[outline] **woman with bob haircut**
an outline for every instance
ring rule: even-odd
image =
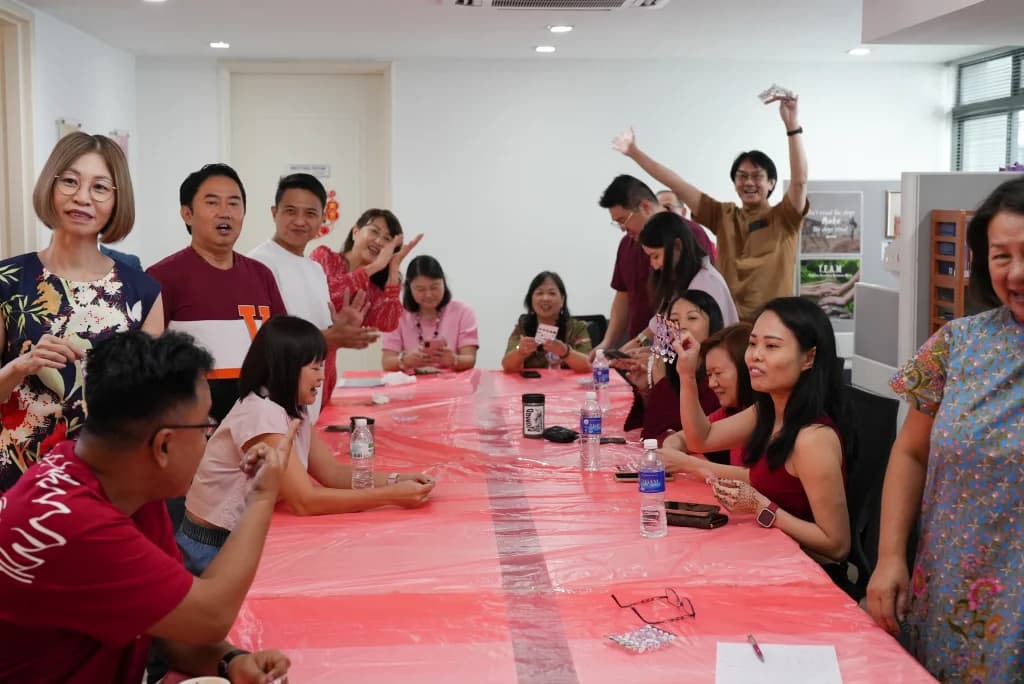
[[[396,329],[384,336],[382,343],[382,366],[385,371],[425,372],[439,369],[457,371],[469,370],[475,366],[479,344],[476,315],[467,304],[453,299],[442,266],[433,256],[421,255],[413,259],[407,268],[402,301],[404,309]]]
[[[328,349],[322,333],[315,325],[294,316],[275,316],[261,326],[244,360],[239,381],[240,398],[211,436],[185,501],[186,515],[176,536],[188,569],[198,575],[215,557],[242,515],[250,479],[239,467],[244,454],[259,442],[275,449],[286,437],[291,421],[300,420],[280,491],[280,499],[294,514],[302,516],[355,512],[386,505],[417,507],[426,503],[435,481],[423,473],[374,473],[374,488],[352,490],[351,466],[339,462],[311,423],[307,407],[317,401],[324,376],[323,364]]]
[[[159,284],[152,277],[101,254],[98,243],[115,243],[129,234],[134,224],[134,197],[126,157],[118,144],[105,136],[74,132],[59,140],[47,160],[33,191],[33,206],[38,217],[51,231],[50,243],[46,248],[0,261],[0,460],[0,493],[15,483],[24,471],[58,443],[77,434],[85,418],[83,358],[96,342],[118,332],[136,329],[158,336],[164,326]]]

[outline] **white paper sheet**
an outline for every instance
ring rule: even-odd
[[[775,644],[759,642],[759,646],[764,656],[764,662],[758,659],[749,643],[718,642],[717,647],[716,684],[792,684],[796,682],[813,682],[817,684],[842,684],[836,653],[833,646]]]

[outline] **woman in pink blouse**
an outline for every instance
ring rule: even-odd
[[[388,332],[397,328],[403,308],[400,300],[401,284],[401,262],[423,237],[421,233],[405,244],[401,223],[391,211],[383,209],[369,209],[362,214],[349,232],[340,254],[323,245],[316,248],[309,257],[320,264],[327,277],[331,301],[336,311],[340,311],[349,297],[364,291],[368,308],[363,322],[365,326]],[[329,349],[325,365],[325,388],[322,402],[327,403],[337,379],[335,360],[336,349]]]
[[[382,368],[387,371],[428,372],[443,369],[458,371],[472,369],[475,365],[479,343],[476,316],[468,305],[453,299],[440,263],[433,256],[421,255],[411,261],[407,270],[403,298],[404,311],[395,330],[385,335],[382,342]]]

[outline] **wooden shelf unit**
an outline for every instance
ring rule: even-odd
[[[954,210],[933,210],[931,214],[931,257],[929,295],[929,307],[930,331],[933,333],[950,320],[964,316],[966,312],[967,287],[970,275],[970,253],[966,239],[966,229],[973,215],[972,211]]]

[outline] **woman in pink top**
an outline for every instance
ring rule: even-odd
[[[199,575],[223,545],[240,518],[251,481],[239,467],[245,453],[259,442],[275,449],[285,439],[292,421],[300,420],[278,497],[296,514],[302,516],[354,512],[387,505],[414,507],[425,504],[435,483],[432,478],[421,473],[374,473],[374,488],[353,490],[351,466],[339,462],[311,424],[307,407],[318,400],[317,393],[323,381],[323,361],[328,348],[320,330],[312,324],[294,316],[275,316],[261,326],[244,360],[239,381],[240,398],[211,437],[187,495],[185,517],[176,536],[188,569]]]
[[[421,255],[411,261],[407,270],[403,296],[404,311],[395,330],[385,335],[382,344],[382,366],[385,371],[407,371],[412,372],[442,369],[458,371],[474,368],[479,344],[476,316],[468,305],[453,299],[440,263],[433,256]]]
[[[349,300],[359,292],[364,292],[368,306],[362,325],[387,332],[397,328],[402,311],[400,299],[402,261],[423,237],[421,233],[407,243],[403,242],[403,229],[398,219],[391,211],[383,209],[369,209],[362,214],[351,229],[340,252],[335,252],[323,244],[310,253],[310,258],[320,264],[327,277],[331,302],[336,311],[341,311]],[[328,390],[324,392],[323,403],[326,404],[336,383],[335,349],[329,349],[325,362],[325,383]]]

